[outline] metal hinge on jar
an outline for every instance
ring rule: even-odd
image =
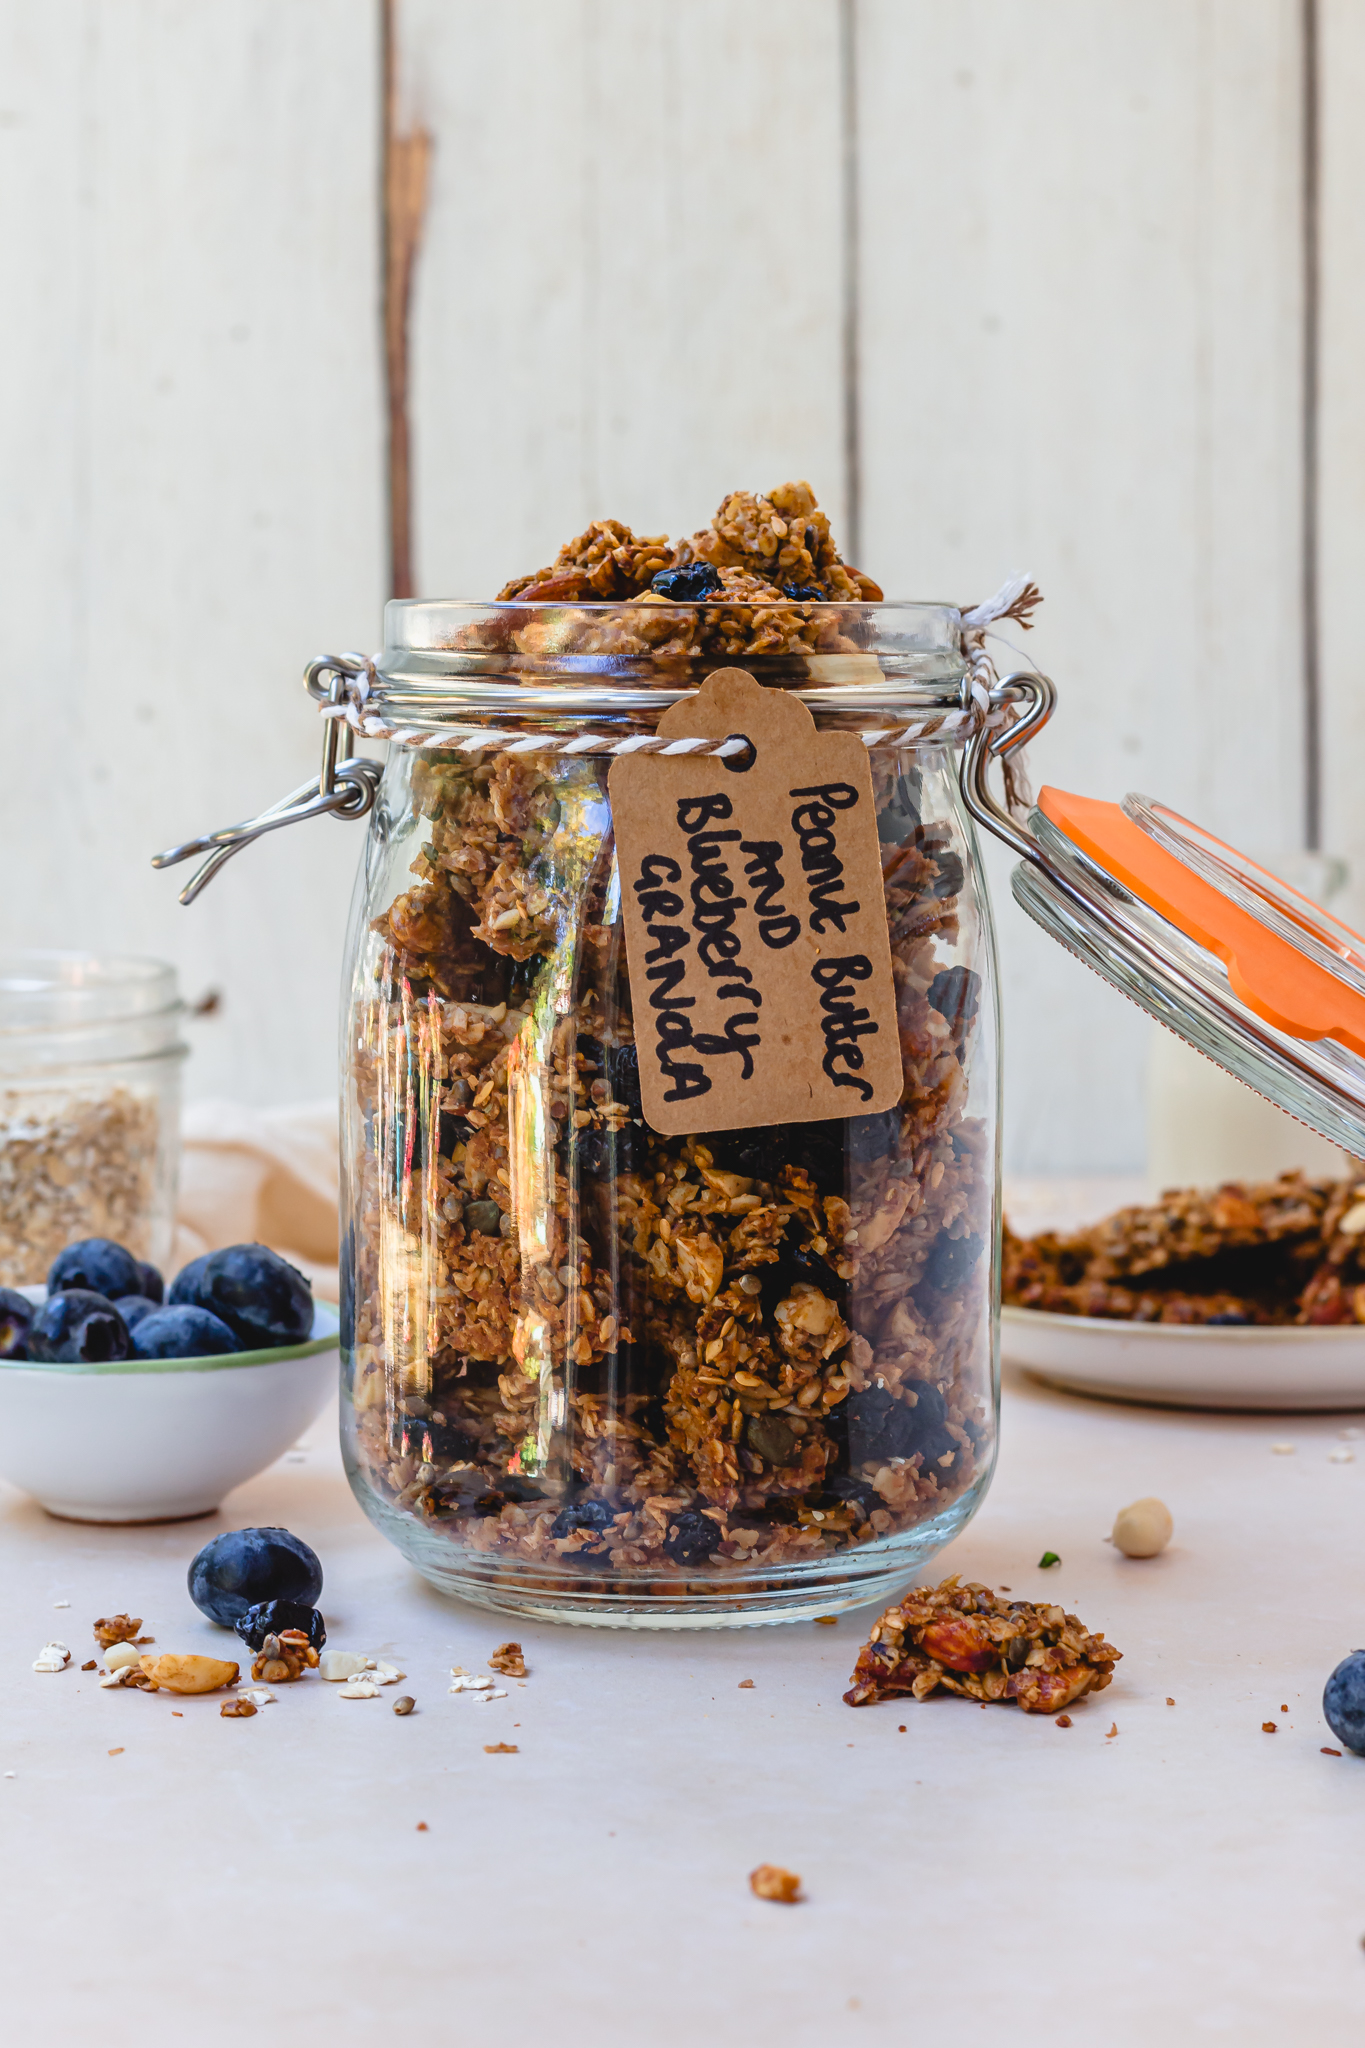
[[[305,673],[305,686],[318,703],[337,708],[337,714],[326,718],[320,773],[316,780],[303,785],[253,819],[183,843],[153,857],[152,866],[163,870],[205,853],[208,857],[178,896],[182,905],[191,904],[231,857],[243,847],[267,833],[316,816],[329,815],[346,821],[366,816],[373,807],[382,773],[381,763],[353,755],[353,735],[340,711],[347,698],[347,679],[368,674],[371,664],[360,654],[325,656],[311,663]]]

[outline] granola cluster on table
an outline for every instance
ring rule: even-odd
[[[363,1129],[354,1239],[353,1454],[377,1496],[475,1551],[590,1577],[629,1572],[688,1576],[812,1559],[916,1525],[958,1500],[991,1458],[990,1247],[995,1149],[984,1119],[966,1113],[982,983],[960,956],[964,862],[949,826],[921,815],[925,792],[912,755],[872,754],[905,1083],[900,1105],[881,1115],[663,1139],[644,1122],[602,760],[545,753],[490,754],[422,753],[411,769],[421,837],[414,878],[377,921],[353,1016],[353,1088]],[[841,563],[806,485],[726,499],[712,531],[674,549],[600,521],[539,577],[506,587],[522,598],[566,582],[672,616],[708,610],[689,582],[671,599],[666,571],[705,567],[730,595],[764,563],[775,595],[791,580],[816,603],[867,584]]]
[[[1084,1231],[1022,1238],[1005,1229],[1002,1299],[1012,1306],[1095,1317],[1176,1323],[1293,1325],[1365,1322],[1365,1182],[1311,1180],[1297,1171],[1261,1184],[1228,1183],[1213,1191],[1170,1190],[1151,1206],[1126,1208]]]
[[[983,1702],[1016,1703],[1027,1713],[1058,1713],[1083,1695],[1106,1689],[1122,1653],[1058,1606],[1004,1600],[980,1584],[961,1584],[955,1575],[934,1588],[915,1587],[879,1617],[857,1661],[845,1703],[857,1707],[905,1697],[923,1701],[940,1688]]]

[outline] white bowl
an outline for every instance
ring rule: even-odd
[[[0,1476],[32,1495],[53,1515],[80,1521],[122,1523],[181,1519],[213,1512],[227,1493],[275,1461],[317,1416],[336,1384],[337,1312],[328,1304],[315,1304],[312,1340],[300,1345],[207,1358],[121,1361],[97,1365],[0,1361]]]
[[[1149,1405],[1273,1412],[1326,1412],[1365,1408],[1365,1326],[1176,1325],[1093,1318],[1005,1306],[1001,1318],[1001,1359],[1068,1391]]]

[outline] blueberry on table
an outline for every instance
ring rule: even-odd
[[[170,1305],[201,1308],[220,1318],[233,1331],[243,1349],[275,1348],[305,1342],[312,1334],[314,1312],[311,1285],[293,1266],[264,1245],[246,1244],[212,1252],[190,1262],[174,1279],[169,1294]]]
[[[314,1608],[324,1583],[320,1561],[307,1543],[283,1528],[268,1526],[229,1531],[214,1538],[194,1557],[188,1572],[188,1588],[196,1608],[225,1627],[231,1627],[253,1607],[272,1600],[284,1600]]]
[[[29,1356],[36,1361],[58,1363],[105,1363],[123,1360],[129,1355],[130,1343],[128,1328],[111,1300],[90,1289],[72,1288],[51,1294],[32,1319],[27,1342]]]
[[[1365,1755],[1365,1650],[1355,1650],[1340,1662],[1327,1681],[1323,1697],[1323,1713],[1334,1735],[1350,1750]]]
[[[243,1348],[236,1335],[219,1316],[198,1307],[182,1304],[151,1308],[135,1325],[132,1332],[132,1351],[137,1358],[164,1359],[218,1356],[237,1353]]]
[[[157,1303],[142,1294],[133,1294],[117,1298],[113,1304],[123,1319],[126,1326],[131,1333],[140,1321],[156,1309]]]
[[[36,1312],[34,1305],[25,1296],[10,1288],[0,1288],[0,1357],[21,1360],[27,1357],[27,1340],[30,1326]]]
[[[112,1302],[120,1297],[143,1292],[140,1265],[125,1248],[108,1239],[92,1238],[71,1244],[57,1256],[47,1274],[49,1294],[77,1290],[93,1292]]]
[[[697,602],[705,599],[721,589],[721,578],[715,567],[705,562],[694,562],[661,571],[652,578],[650,587],[653,592],[675,602]]]
[[[296,1630],[306,1635],[310,1648],[320,1651],[327,1641],[324,1618],[316,1607],[288,1599],[274,1599],[253,1605],[235,1619],[233,1626],[240,1639],[254,1652],[259,1652],[267,1635],[277,1635],[286,1630]]]
[[[158,1269],[149,1262],[138,1261],[138,1271],[141,1279],[140,1294],[157,1305],[165,1300],[165,1286],[163,1277]]]

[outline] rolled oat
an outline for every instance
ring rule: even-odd
[[[0,1285],[15,1287],[43,1282],[55,1256],[69,1244],[90,1237],[107,1237],[127,1246],[139,1259],[151,1256],[145,1233],[155,1194],[160,1122],[156,1101],[120,1086],[95,1096],[58,1090],[0,1089]]]

